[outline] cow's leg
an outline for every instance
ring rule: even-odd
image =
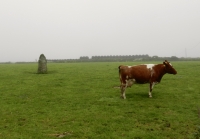
[[[155,84],[154,82],[150,82],[150,86],[149,95],[150,99],[152,96],[152,91]]]
[[[120,87],[121,91],[121,97],[124,99],[126,99],[125,92],[127,85],[123,84],[122,83]]]
[[[150,99],[152,96],[152,92],[151,94],[152,90],[152,83],[150,83],[150,87],[149,94]]]

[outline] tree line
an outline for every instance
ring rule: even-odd
[[[99,56],[93,56],[90,58],[87,56],[82,56],[78,59],[47,59],[48,62],[60,62],[58,63],[67,62],[116,62],[133,61],[161,61],[165,60],[174,61],[193,60],[200,60],[199,58],[179,58],[175,56],[167,57],[151,56],[150,56],[146,54],[144,55],[115,55]]]
[[[80,58],[76,59],[47,59],[47,62],[59,63],[76,62],[116,62],[137,61],[161,61],[165,60],[174,61],[200,61],[200,57],[193,58],[187,57],[188,58],[183,57],[179,58],[175,56],[168,57],[150,56],[146,54],[147,55],[117,55],[97,56],[93,56],[90,58],[87,56],[80,56]],[[15,63],[33,63],[38,62],[37,59],[36,61],[28,62],[22,62],[24,61],[19,62],[13,62]],[[5,64],[9,64],[14,63],[12,62],[0,62],[1,63]]]

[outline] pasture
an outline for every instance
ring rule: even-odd
[[[79,138],[84,139],[92,138],[135,139],[190,139],[200,137],[200,88],[199,84],[200,80],[200,62],[172,62],[173,66],[177,70],[178,74],[174,75],[167,74],[162,77],[161,83],[155,86],[152,93],[153,97],[148,98],[149,84],[140,85],[136,84],[126,90],[126,100],[120,99],[120,89],[113,86],[119,86],[118,66],[121,64],[130,65],[145,63],[162,63],[162,61],[158,62],[110,62],[88,63],[47,63],[48,70],[48,74],[36,74],[38,66],[37,63],[29,64],[0,64],[0,138],[5,139],[44,139],[67,138],[75,139]]]

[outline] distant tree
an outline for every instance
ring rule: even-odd
[[[153,59],[158,59],[160,57],[156,56],[152,56]]]
[[[80,59],[83,60],[88,60],[90,58],[87,56],[81,56]]]
[[[178,60],[179,58],[175,56],[171,56],[171,60]]]

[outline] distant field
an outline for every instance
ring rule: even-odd
[[[149,84],[141,85],[134,85],[126,90],[126,100],[120,99],[120,90],[112,87],[119,85],[118,68],[119,64],[131,65],[145,63],[163,63],[161,62],[118,62],[80,63],[48,63],[48,74],[36,74],[38,66],[37,64],[0,64],[0,138],[5,139],[35,139],[76,138],[86,139],[90,138],[135,139],[191,139],[200,136],[200,126],[200,98],[200,62],[171,62],[179,74],[173,75],[166,74],[162,79],[161,83],[155,86],[152,94],[154,98],[148,98]]]

